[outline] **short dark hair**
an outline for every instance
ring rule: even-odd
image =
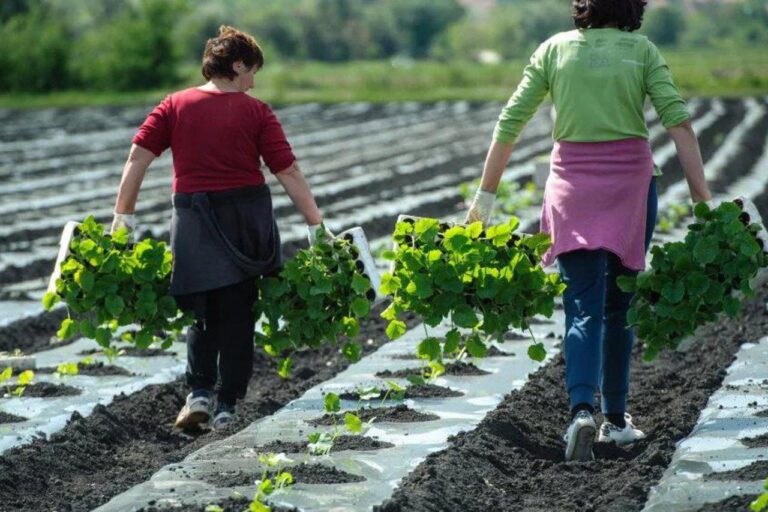
[[[249,68],[255,65],[260,69],[264,64],[264,58],[262,50],[253,36],[229,26],[221,25],[218,36],[207,40],[203,56],[202,73],[205,78],[209,80],[214,77],[221,78],[234,79],[236,75],[232,68],[233,63],[240,61]]]
[[[641,26],[647,0],[572,0],[572,6],[571,10],[575,25],[579,28],[600,28],[614,23],[621,30],[630,32],[638,30]]]

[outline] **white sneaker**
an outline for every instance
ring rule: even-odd
[[[212,423],[212,427],[215,431],[219,431],[219,432],[228,430],[232,427],[233,421],[233,413],[225,410],[216,413]]]
[[[212,402],[210,396],[203,396],[193,397],[191,393],[187,396],[185,404],[180,411],[175,422],[175,426],[183,430],[192,430],[206,427],[211,417]]]
[[[646,436],[643,432],[635,428],[632,422],[632,417],[626,412],[624,416],[626,425],[623,429],[606,420],[601,425],[598,442],[615,442],[618,446],[622,446],[630,444],[638,440],[645,438]]]
[[[587,461],[594,460],[594,455],[592,449],[597,429],[592,414],[585,410],[582,410],[575,416],[564,437],[566,444],[565,460]]]

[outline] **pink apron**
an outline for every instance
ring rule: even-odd
[[[547,181],[541,215],[541,231],[551,235],[553,244],[543,258],[543,266],[552,265],[560,254],[579,249],[606,249],[616,254],[627,268],[640,271],[645,269],[645,251],[644,244],[648,190],[653,171],[653,158],[648,139],[632,138],[615,141],[588,143],[556,142],[552,152],[550,173]]]

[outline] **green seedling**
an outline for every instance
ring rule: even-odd
[[[666,243],[662,246],[653,246],[650,269],[635,276],[621,276],[616,281],[622,291],[635,293],[627,315],[628,325],[637,327],[637,336],[645,342],[645,358],[650,361],[665,349],[676,349],[683,339],[693,334],[696,328],[714,320],[722,313],[732,317],[738,314],[742,303],[733,293],[738,292],[749,298],[755,294],[749,281],[768,264],[768,258],[755,235],[763,228],[758,224],[749,222],[748,217],[735,202],[724,202],[712,211],[705,203],[698,203],[694,209],[695,220],[683,241]]]
[[[506,223],[485,228],[478,222],[467,226],[442,224],[436,219],[424,218],[417,220],[407,219],[397,224],[393,236],[396,248],[391,256],[394,262],[392,271],[382,276],[381,292],[392,297],[392,304],[380,315],[390,322],[385,332],[393,340],[405,334],[406,327],[400,316],[406,312],[412,312],[424,318],[425,338],[417,347],[417,357],[429,362],[422,377],[431,382],[445,371],[442,361],[446,358],[460,358],[467,354],[476,357],[485,357],[490,339],[504,342],[505,334],[512,328],[528,330],[530,319],[538,315],[551,317],[554,311],[554,299],[562,293],[565,287],[557,274],[546,274],[541,267],[541,258],[552,244],[548,235],[519,236],[515,233],[520,221],[513,217]],[[427,327],[434,327],[448,319],[452,327],[442,341],[430,335]],[[538,358],[541,352],[535,347],[529,354]],[[458,329],[465,329],[470,332],[463,337]]]
[[[276,492],[289,488],[293,484],[294,480],[293,475],[289,472],[280,470],[283,467],[293,463],[293,460],[289,459],[282,453],[278,454],[268,453],[259,456],[259,462],[266,466],[262,471],[261,478],[255,482],[257,490],[247,510],[253,512],[270,512],[272,508],[267,505],[267,498]],[[276,477],[268,478],[269,471],[277,471]]]
[[[79,374],[79,366],[77,362],[66,362],[58,365],[55,373],[56,377],[61,378],[67,376],[74,376]]]
[[[256,333],[255,340],[270,356],[283,358],[279,366],[280,376],[286,378],[290,375],[290,353],[304,347],[318,347],[324,342],[339,343],[339,337],[348,338],[341,348],[341,353],[351,361],[358,361],[363,353],[360,345],[352,339],[360,332],[359,320],[370,313],[375,294],[357,259],[359,255],[358,249],[345,239],[331,239],[317,244],[306,250],[301,250],[285,264],[278,276],[262,278],[259,282],[259,299],[255,307],[256,318],[264,317],[260,324],[262,333]]]
[[[122,333],[121,338],[141,348],[147,348],[157,339],[157,332],[178,333],[193,322],[191,316],[180,312],[173,297],[168,293],[172,258],[170,251],[163,242],[147,239],[129,247],[127,230],[122,229],[111,235],[106,233],[104,226],[89,215],[78,228],[70,246],[70,256],[61,264],[61,275],[55,284],[55,290],[46,294],[42,301],[45,308],[49,309],[62,300],[67,306],[70,315],[63,320],[57,333],[59,338],[66,339],[79,335],[94,339],[103,349],[110,349],[117,332],[123,326],[138,325],[137,329]],[[162,340],[162,346],[167,349],[173,342],[172,337]]]

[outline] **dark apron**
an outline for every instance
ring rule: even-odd
[[[202,192],[190,194],[176,193],[172,196],[173,208],[171,227],[171,249],[173,256],[173,268],[171,276],[170,291],[182,309],[193,311],[199,319],[205,316],[205,291],[227,286],[270,273],[279,268],[282,262],[280,237],[273,213],[270,191],[267,185],[245,187],[216,192]]]

